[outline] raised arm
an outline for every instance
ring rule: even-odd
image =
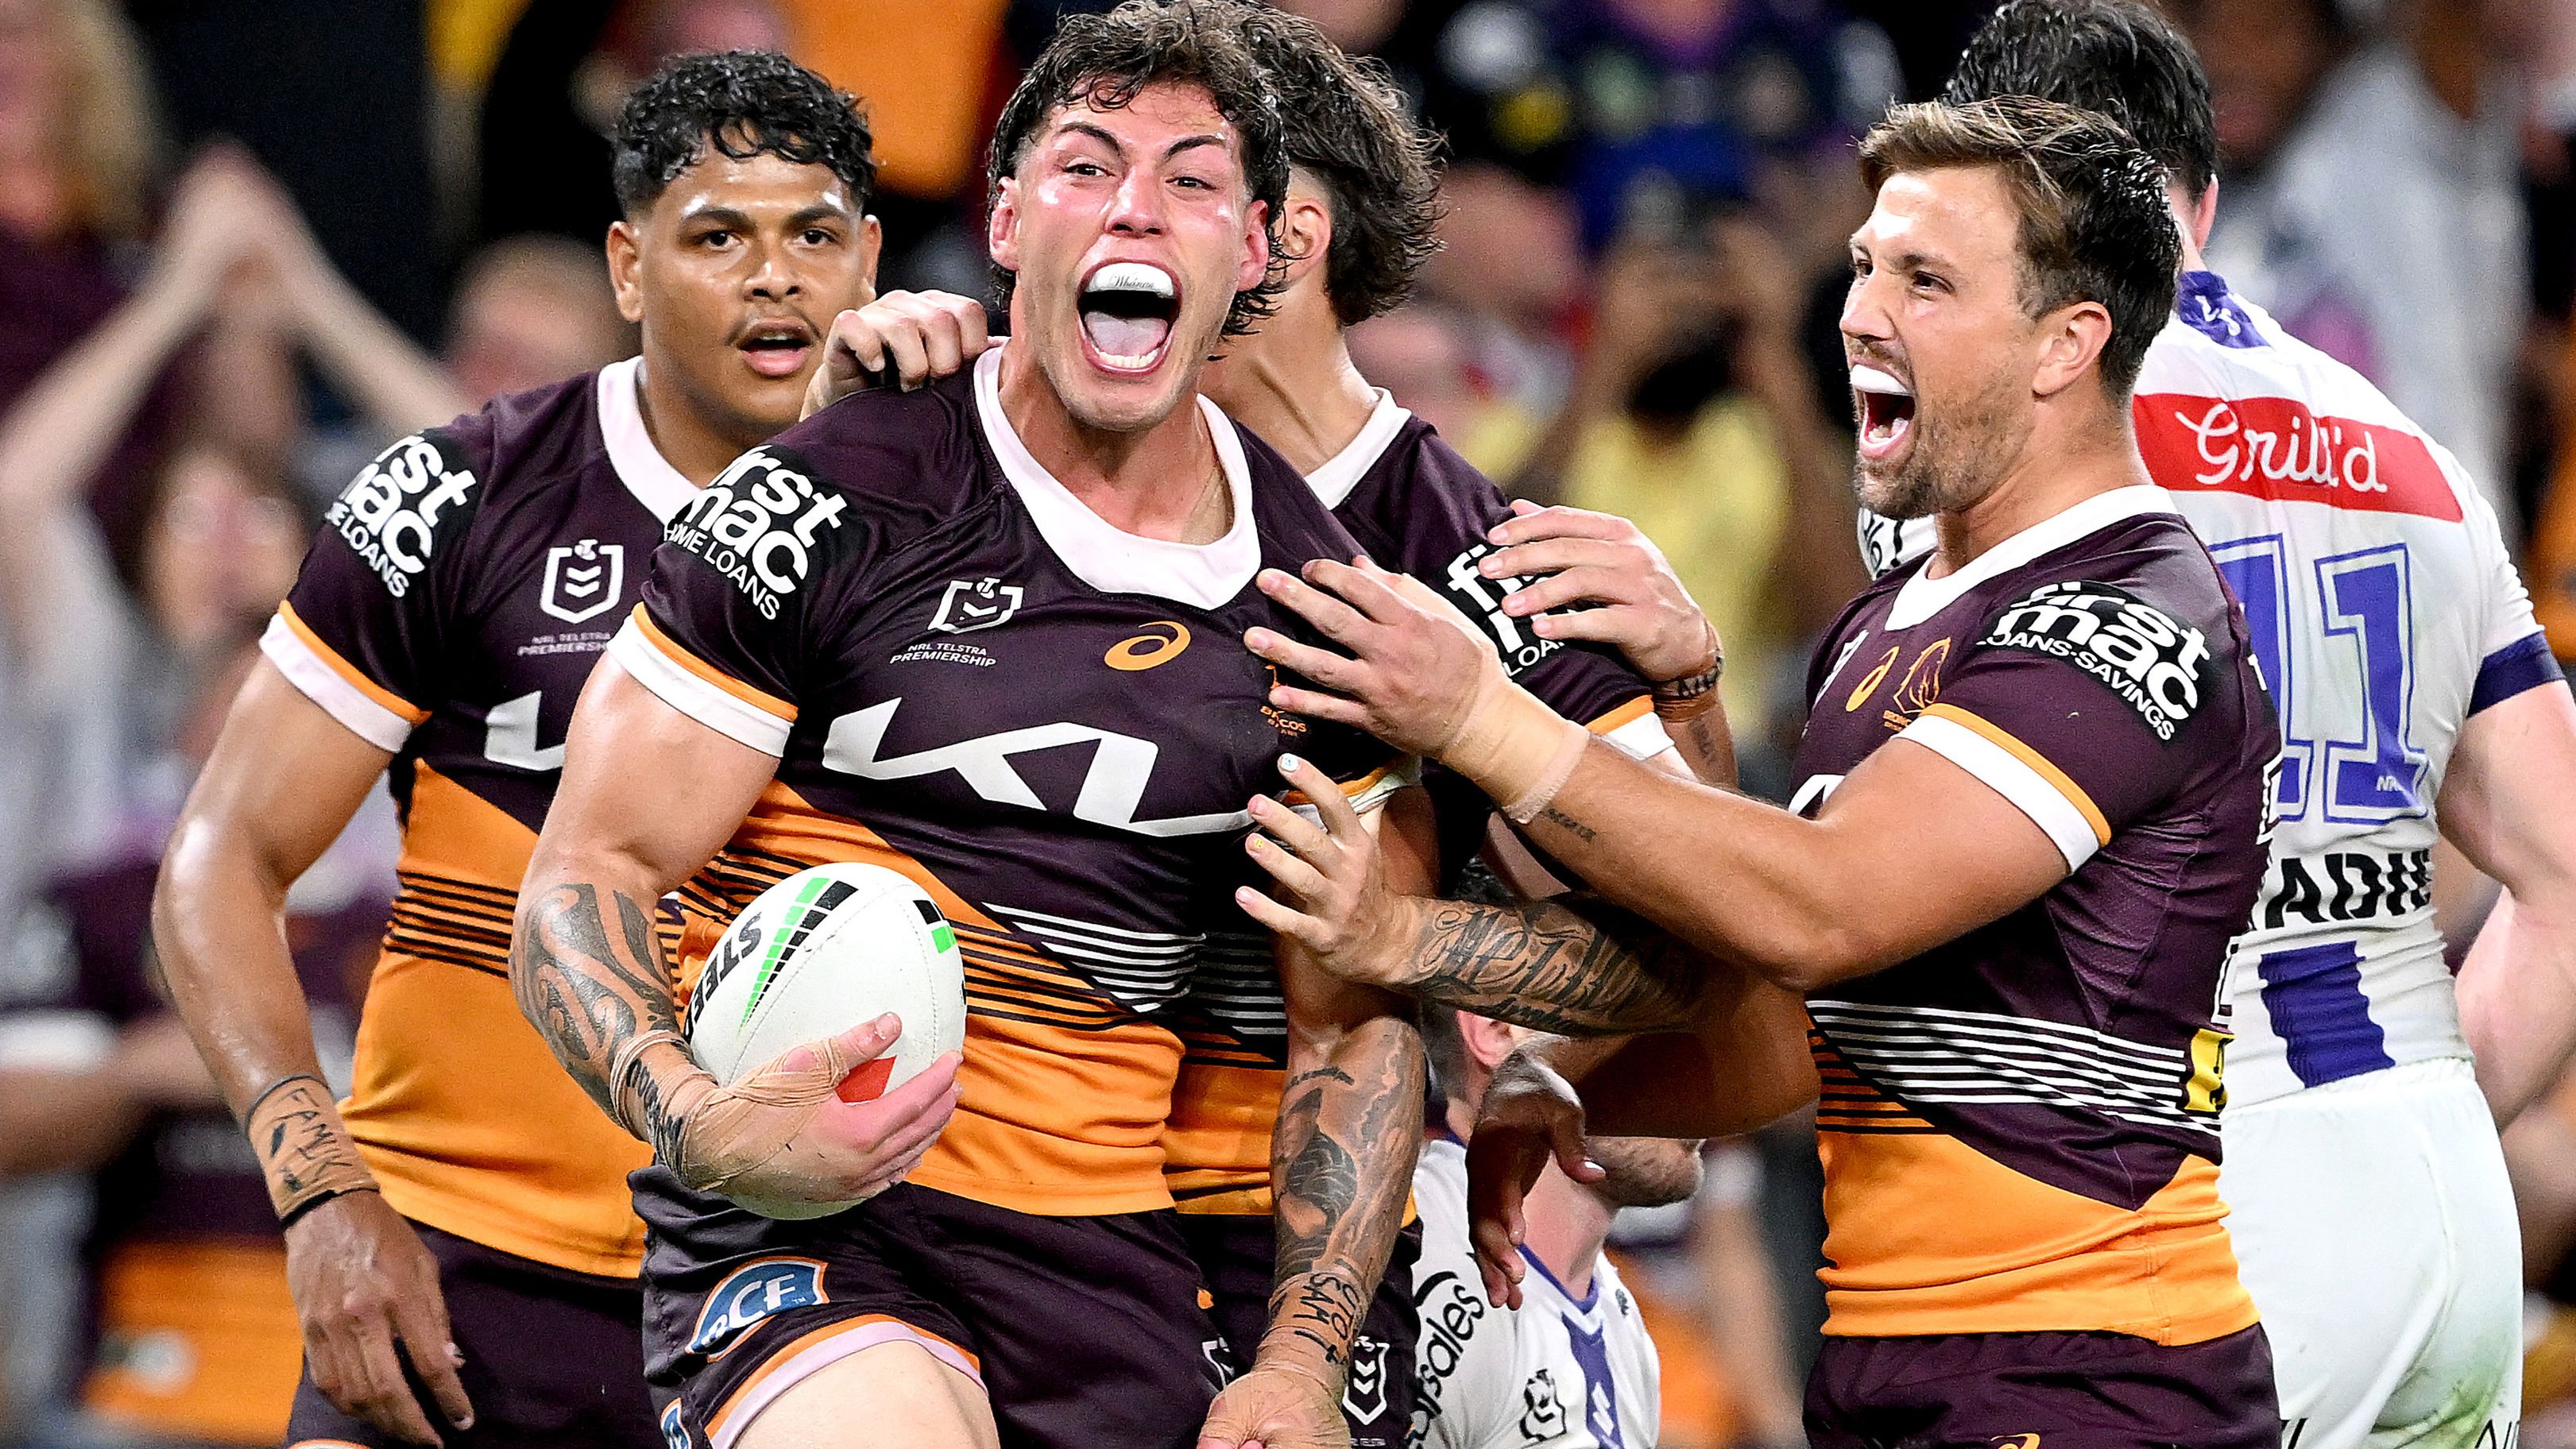
[[[263,657],[251,670],[173,831],[153,901],[154,943],[174,1004],[249,1138],[285,1231],[289,1279],[317,1387],[338,1406],[414,1443],[438,1442],[423,1406],[408,1386],[394,1348],[399,1342],[448,1422],[465,1428],[473,1412],[459,1380],[435,1263],[413,1229],[382,1198],[342,1120],[315,1053],[310,1012],[286,938],[286,892],[344,828],[393,755],[332,718]]]
[[[671,970],[652,926],[654,904],[724,846],[775,773],[775,758],[696,722],[644,687],[610,655],[593,670],[568,729],[564,777],[521,887],[510,975],[519,1006],[578,1084],[614,1120],[653,1145],[657,1160],[693,1188],[822,1202],[866,1198],[906,1173],[943,1126],[955,1100],[953,1055],[875,1102],[849,1105],[833,1094],[847,1073],[889,1047],[900,1032],[884,1017],[788,1054],[724,1088],[690,1058],[679,1033]]]
[[[1407,1202],[1420,1142],[1427,1065],[1412,1006],[1401,996],[1345,982],[1321,970],[1293,937],[1281,936],[1278,957],[1289,1023],[1287,1078],[1273,1146],[1277,1257],[1269,1321],[1251,1369],[1219,1399],[1202,1437],[1202,1448],[1348,1442],[1340,1409],[1354,1336],[1387,1266]],[[1286,852],[1271,836],[1294,841],[1300,896],[1350,889],[1350,872],[1382,859],[1386,883],[1396,890],[1427,891],[1432,887],[1432,838],[1426,800],[1420,790],[1402,791],[1365,819],[1346,802],[1338,787],[1311,764],[1282,761],[1289,782],[1316,804],[1320,823],[1307,821],[1274,800],[1257,800],[1254,815],[1269,834],[1251,836],[1246,848],[1275,873]],[[1248,891],[1240,898],[1257,920],[1279,906]],[[1375,837],[1384,850],[1345,852],[1344,845]]]
[[[2072,869],[2057,843],[2016,805],[1944,756],[1904,738],[1869,756],[1810,817],[1674,777],[1603,746],[1503,679],[1491,653],[1436,595],[1384,572],[1318,560],[1307,573],[1342,598],[1273,570],[1260,585],[1361,658],[1345,657],[1257,629],[1247,639],[1255,653],[1351,698],[1283,686],[1272,698],[1277,706],[1361,727],[1456,767],[1501,802],[1533,842],[1574,869],[1600,893],[1695,946],[1787,990],[1802,992],[1878,970],[1996,919],[2041,895]]]
[[[2576,703],[2563,685],[2550,680],[2472,714],[2462,728],[2437,805],[2443,834],[2480,868],[2509,890],[2471,950],[2457,983],[2463,1029],[2475,1053],[2478,1077],[2499,1125],[2507,1124],[2556,1083],[2576,1046],[2576,816],[2565,803],[2576,796]]]

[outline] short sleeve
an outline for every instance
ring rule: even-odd
[[[2172,799],[2217,756],[2232,755],[2243,741],[2217,721],[2236,717],[2217,650],[2233,647],[2119,585],[2091,580],[2050,582],[2028,590],[1991,616],[1959,661],[1940,673],[1937,698],[1897,736],[1938,752],[2005,797],[2051,837],[2073,872],[2122,829]]]
[[[2469,530],[2482,607],[2479,642],[2480,660],[2468,710],[2471,715],[2537,687],[2562,683],[2563,673],[2534,614],[2529,595],[2504,541],[2494,510],[2474,487],[2462,487],[2463,527]]]
[[[294,686],[354,733],[383,750],[399,751],[439,697],[448,624],[488,461],[476,445],[480,419],[465,419],[456,426],[419,433],[393,443],[366,466],[331,505],[292,590],[261,637],[261,650]]]
[[[773,756],[784,754],[800,700],[832,657],[834,602],[856,596],[855,582],[873,554],[873,529],[845,494],[819,479],[799,455],[771,446],[746,452],[668,525],[640,604],[610,644],[608,654],[664,703],[738,742]]]
[[[1530,620],[1502,612],[1503,599],[1534,580],[1526,578],[1486,579],[1478,562],[1494,551],[1486,533],[1513,514],[1501,491],[1434,434],[1420,437],[1408,477],[1356,488],[1336,511],[1381,565],[1405,572],[1443,593],[1460,610],[1484,626],[1511,676],[1559,714],[1584,723],[1633,758],[1646,759],[1673,746],[1652,708],[1650,686],[1612,650],[1589,644],[1542,640],[1530,630]]]

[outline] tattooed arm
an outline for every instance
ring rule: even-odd
[[[567,737],[565,775],[522,886],[510,973],[518,1004],[577,1083],[616,1121],[654,1146],[656,1159],[692,1187],[825,1202],[861,1199],[901,1176],[928,1146],[955,1103],[953,1055],[874,1103],[842,1104],[832,1092],[848,1071],[892,1045],[900,1026],[886,1017],[787,1054],[725,1088],[691,1060],[679,1035],[671,973],[651,924],[651,904],[715,854],[740,824],[774,774],[775,759],[699,724],[645,689],[611,657],[600,662],[583,693]]]
[[[1289,1018],[1288,1075],[1271,1152],[1278,1250],[1269,1320],[1251,1370],[1219,1398],[1200,1443],[1228,1448],[1256,1441],[1273,1449],[1349,1443],[1340,1405],[1354,1337],[1385,1271],[1408,1199],[1420,1139],[1427,1066],[1409,1002],[1382,990],[1341,981],[1322,970],[1293,938],[1280,938],[1278,958]],[[1336,892],[1348,883],[1346,845],[1371,835],[1385,839],[1385,870],[1400,889],[1429,890],[1432,883],[1429,813],[1421,790],[1405,790],[1364,822],[1314,767],[1285,761],[1291,783],[1317,803],[1323,825],[1307,822],[1273,800],[1256,802],[1255,818],[1299,855],[1304,893]],[[1276,872],[1281,848],[1257,834],[1247,848]],[[1246,891],[1237,897],[1258,918],[1278,903]]]

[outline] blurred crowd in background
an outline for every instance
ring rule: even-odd
[[[628,88],[669,54],[780,47],[864,98],[882,165],[883,286],[985,293],[980,170],[991,113],[1066,8],[1043,0],[0,0],[0,1442],[275,1442],[294,1363],[254,1339],[285,1294],[255,1221],[235,1248],[209,1242],[199,1186],[249,1163],[201,1065],[149,986],[147,899],[166,826],[328,497],[391,437],[631,351],[599,258],[613,205],[603,133]],[[1514,494],[1629,515],[1660,545],[1728,643],[1727,689],[1749,789],[1777,797],[1809,640],[1861,583],[1848,486],[1850,409],[1837,330],[1848,234],[1868,211],[1851,144],[1892,100],[1930,96],[1986,5],[1973,0],[1292,0],[1350,49],[1382,56],[1449,143],[1443,246],[1412,305],[1355,331],[1358,364]],[[2558,653],[2576,651],[2576,0],[2170,0],[2211,71],[2226,160],[2212,264],[2299,334],[2361,369],[2459,455],[2502,506]],[[1668,1445],[1799,1444],[1796,1386],[1823,1312],[1812,1274],[1821,1233],[1812,1142],[1795,1124],[1716,1147],[1702,1198],[1622,1225],[1619,1240],[1663,1345]],[[2576,1102],[2515,1129],[2533,1290],[2530,1449],[2576,1442],[2549,1402],[2576,1394],[2576,1336],[2549,1305],[2576,1225]],[[346,1043],[393,881],[390,806],[301,883],[291,909],[316,1015]],[[186,1344],[235,1343],[236,1363],[183,1362]],[[154,1244],[193,1231],[187,1277]]]

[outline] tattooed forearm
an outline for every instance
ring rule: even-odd
[[[1276,1200],[1277,1268],[1265,1350],[1282,1349],[1317,1362],[1336,1375],[1346,1367],[1353,1336],[1383,1273],[1400,1223],[1418,1150],[1425,1071],[1419,1034],[1409,1022],[1389,1016],[1370,1019],[1343,1032],[1330,1046],[1328,1063],[1295,1077],[1274,1136],[1273,1171]]]
[[[1534,1029],[1578,1035],[1655,1030],[1687,1025],[1695,1014],[1707,965],[1701,956],[1635,918],[1593,901],[1580,913],[1557,902],[1478,903],[1446,901],[1431,904],[1414,947],[1408,990],[1428,1004],[1457,1008]]]
[[[596,886],[576,883],[553,887],[522,904],[510,975],[518,1004],[578,1084],[615,1119],[619,1084],[608,1079],[620,1048],[641,1032],[678,1030],[667,966],[645,910],[625,894],[612,892],[618,918],[618,941],[613,945]],[[629,1093],[657,1105],[659,1089],[639,1093],[630,1079]],[[656,1110],[640,1128],[649,1134],[662,1127]]]
[[[1572,816],[1550,805],[1539,812],[1541,818],[1587,842],[1594,840],[1598,834],[1595,830]]]

